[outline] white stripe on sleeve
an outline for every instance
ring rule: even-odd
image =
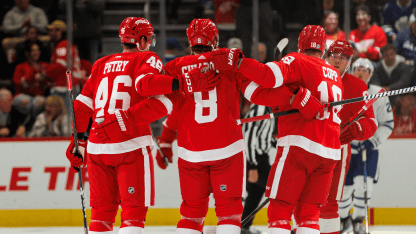
[[[143,74],[137,77],[135,81],[135,88],[137,92],[137,83],[143,78],[148,75],[153,75],[153,73],[146,73],[148,74]]]
[[[162,102],[166,108],[168,112],[168,114],[170,114],[172,110],[173,106],[173,104],[170,99],[163,95],[158,95],[153,97],[155,98]]]
[[[94,110],[93,105],[93,100],[90,98],[81,94],[79,94],[76,99],[77,100],[83,103],[91,109]]]
[[[274,88],[279,87],[283,84],[283,76],[280,69],[278,65],[272,62],[265,63],[272,71],[275,77],[275,84]]]
[[[246,88],[244,93],[244,97],[248,100],[251,101],[251,97],[254,92],[259,86],[258,84],[252,81]]]

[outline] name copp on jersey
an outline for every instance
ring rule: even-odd
[[[330,65],[321,59],[297,53],[290,53],[278,62],[271,62],[264,65],[256,65],[249,60],[244,59],[239,70],[244,76],[249,77],[257,83],[266,87],[278,87],[284,84],[286,85],[301,86],[310,90],[312,96],[316,97],[323,103],[338,101],[342,100],[343,94],[343,86],[340,74],[336,68]],[[278,136],[278,146],[298,146],[310,152],[326,158],[340,160],[340,140],[339,142],[341,120],[339,117],[340,106],[335,106],[326,110],[323,117],[317,118],[307,122],[300,113],[279,117],[278,127],[279,131]],[[289,104],[278,107],[280,111],[291,109]]]
[[[108,115],[119,109],[126,110],[132,106],[147,98],[139,94],[136,90],[137,83],[148,73],[159,74],[162,69],[162,63],[158,56],[152,52],[138,52],[136,53],[119,53],[105,57],[97,61],[93,66],[91,76],[87,81],[81,93],[76,99],[74,103],[77,127],[77,132],[85,132],[88,125],[88,118],[93,115],[93,123],[88,146],[88,153],[97,154],[115,154],[127,152],[149,145],[153,144],[149,126],[147,124],[135,126],[134,135],[124,135],[119,139],[103,144],[100,139],[95,136],[94,131],[94,127]]]
[[[176,119],[178,128],[177,138],[178,140],[178,151],[179,157],[187,161],[194,162],[209,161],[218,160],[230,157],[240,152],[244,149],[244,144],[241,127],[236,124],[236,119],[240,119],[240,109],[239,105],[240,89],[246,98],[258,104],[263,104],[276,105],[289,100],[289,92],[286,87],[271,91],[259,88],[257,84],[243,77],[240,74],[230,71],[218,73],[221,77],[220,82],[213,90],[201,92],[195,92],[190,98],[178,98],[174,105],[172,113]],[[166,74],[175,77],[179,74],[183,74],[188,72],[195,68],[201,68],[209,65],[211,69],[216,69],[208,62],[209,53],[205,53],[200,55],[192,55],[178,58],[166,64],[164,68]],[[287,96],[280,98],[275,95],[276,91]],[[262,99],[267,100],[262,102],[257,101]],[[174,118],[170,116],[167,118]]]

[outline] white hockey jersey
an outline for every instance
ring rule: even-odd
[[[378,122],[378,127],[374,135],[369,139],[373,144],[375,148],[373,149],[377,150],[380,145],[389,137],[393,130],[394,124],[392,108],[389,101],[388,97],[379,98],[373,105],[375,117]],[[351,141],[351,154],[358,154],[357,148],[361,141]],[[369,94],[373,94],[378,93],[381,87],[376,85],[370,85],[368,90]]]

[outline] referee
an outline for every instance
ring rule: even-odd
[[[242,221],[257,208],[265,192],[269,173],[271,168],[269,161],[269,157],[268,153],[271,147],[276,147],[276,140],[273,136],[273,132],[275,127],[275,120],[273,119],[264,120],[253,122],[242,125],[242,129],[246,148],[247,158],[247,165],[248,175],[246,188],[247,188],[248,195],[246,199],[242,216]],[[260,115],[264,115],[272,113],[271,109],[268,107],[253,104],[252,103],[244,118],[248,118]],[[261,234],[261,232],[250,228],[253,222],[253,217],[244,227],[242,225],[241,234]]]

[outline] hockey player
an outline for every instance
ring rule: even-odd
[[[339,213],[341,220],[342,233],[348,233],[354,231],[354,233],[365,233],[365,229],[363,225],[363,220],[365,216],[364,189],[364,176],[362,156],[364,150],[366,150],[367,158],[367,192],[368,202],[371,198],[373,185],[378,181],[378,158],[379,153],[378,148],[388,138],[392,132],[394,125],[392,109],[388,98],[385,97],[377,99],[373,106],[375,117],[378,122],[378,127],[374,135],[365,141],[351,141],[351,160],[349,169],[345,181],[345,186],[342,199],[339,203]],[[372,63],[367,59],[360,58],[356,60],[352,66],[353,75],[364,81],[369,86],[368,93],[373,94],[378,93],[381,87],[369,83],[374,70]],[[354,207],[352,217],[352,224],[349,215],[352,204]]]
[[[338,203],[341,199],[346,174],[348,170],[351,149],[349,144],[353,139],[363,140],[367,139],[373,135],[377,127],[377,122],[374,117],[373,109],[371,106],[358,120],[354,122],[342,133],[340,138],[342,146],[341,151],[341,160],[337,162],[332,179],[332,182],[326,205],[321,208],[320,219],[321,233],[334,234],[339,233],[340,229],[339,224]],[[330,47],[327,52],[326,60],[338,70],[342,76],[342,80],[344,87],[344,98],[348,99],[366,95],[368,94],[366,84],[358,78],[351,75],[346,72],[350,65],[353,52],[352,47],[349,42],[337,40]],[[341,126],[351,118],[354,114],[360,110],[363,105],[362,101],[357,103],[349,104],[343,106],[340,113]]]
[[[320,207],[325,204],[332,178],[332,172],[337,162],[340,158],[339,125],[341,121],[338,116],[341,107],[332,107],[322,112],[309,112],[301,107],[309,99],[320,103],[315,97],[319,97],[321,102],[331,102],[341,100],[343,87],[340,74],[336,68],[326,63],[321,57],[325,48],[326,36],[323,28],[316,25],[308,25],[300,33],[298,43],[298,53],[290,53],[280,61],[261,64],[253,59],[244,58],[239,61],[237,55],[231,51],[221,50],[211,57],[216,69],[232,69],[265,87],[278,87],[285,84],[299,90],[291,105],[279,105],[281,110],[295,108],[299,109],[300,113],[279,118],[278,149],[276,159],[271,169],[266,189],[266,196],[271,199],[268,210],[269,228],[269,234],[283,234],[290,233],[290,220],[293,212],[298,224],[297,233],[319,233],[319,215]],[[296,204],[298,209],[294,210]]]
[[[148,20],[136,17],[128,17],[121,23],[119,31],[123,52],[107,56],[96,61],[93,66],[91,76],[87,81],[81,93],[74,102],[75,118],[80,148],[84,148],[88,155],[87,160],[90,188],[91,222],[89,227],[90,233],[108,233],[112,231],[119,204],[122,208],[120,234],[135,234],[144,233],[144,225],[148,208],[154,204],[154,189],[153,160],[151,152],[153,142],[148,125],[132,126],[128,132],[126,128],[127,120],[123,111],[142,101],[144,107],[151,106],[160,117],[164,116],[172,107],[171,102],[166,96],[162,95],[152,98],[146,97],[156,93],[170,93],[179,89],[186,93],[188,89],[199,90],[194,84],[192,71],[187,77],[187,82],[183,82],[166,75],[161,75],[162,63],[157,54],[149,51],[149,47],[155,45],[155,37],[153,27]],[[66,154],[74,168],[81,166],[83,158],[73,153],[74,145],[73,136]],[[116,121],[123,125],[123,130],[128,134],[122,134],[111,129],[113,125],[107,123],[115,116]],[[90,134],[88,145],[83,136],[92,115],[94,121]],[[105,133],[104,128],[96,125],[105,119],[113,136],[110,140]],[[198,87],[207,87],[207,74],[200,74],[198,82],[203,81]]]
[[[174,113],[176,110],[178,147],[178,163],[182,197],[181,218],[177,226],[177,233],[198,234],[202,231],[205,217],[207,213],[210,192],[214,193],[216,214],[218,218],[217,234],[240,234],[241,213],[243,209],[241,199],[245,190],[245,166],[244,143],[241,129],[234,121],[239,118],[239,95],[240,89],[246,98],[257,104],[273,106],[289,105],[291,95],[288,88],[284,86],[274,89],[266,89],[230,70],[226,71],[222,70],[219,74],[221,81],[215,88],[201,92],[193,92],[189,98],[177,98],[174,104]],[[187,33],[193,55],[178,58],[165,65],[165,74],[188,76],[190,69],[209,65],[213,71],[217,69],[210,64],[210,55],[216,54],[217,50],[212,51],[218,43],[218,30],[210,19],[195,19],[190,23]],[[310,91],[303,89],[295,95],[295,102],[300,106],[301,100],[304,106],[301,111],[310,116],[316,116],[319,111],[323,112],[322,104],[315,98],[309,96],[305,98]],[[133,107],[126,112],[131,123],[140,124],[144,115],[139,113],[137,108]],[[224,49],[238,55],[242,52],[236,49]],[[129,128],[127,123],[124,127]],[[197,72],[192,74],[197,76]]]

